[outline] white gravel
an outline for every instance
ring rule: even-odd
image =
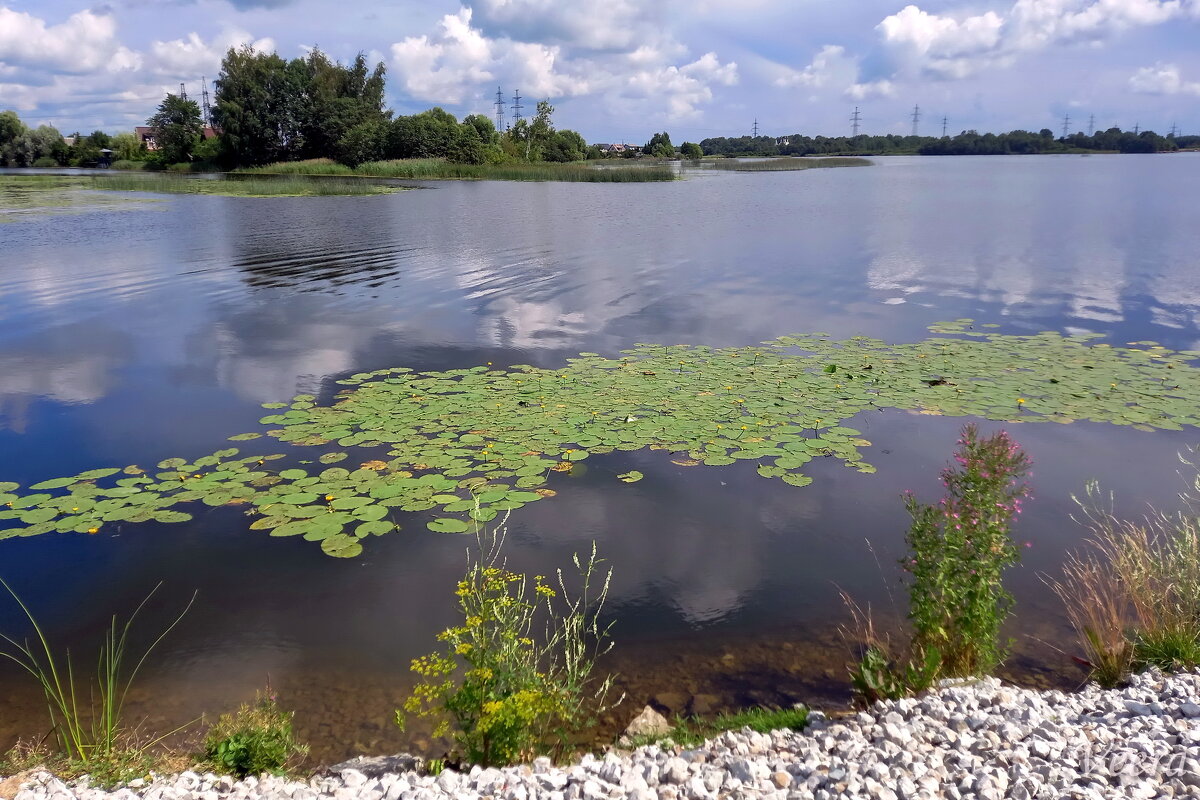
[[[476,767],[463,774],[448,770],[436,777],[405,771],[381,772],[378,760],[302,783],[273,777],[243,780],[189,772],[110,792],[64,783],[44,772],[31,777],[14,800],[319,800],[425,800],[491,798],[506,800],[707,800],[711,798],[861,798],[873,800],[912,800],[916,798],[1054,798],[1200,798],[1200,673],[1138,675],[1127,689],[1104,691],[1093,686],[1077,693],[1039,692],[1008,687],[995,679],[946,685],[923,697],[880,704],[851,718],[831,720],[814,713],[815,722],[803,732],[729,732],[695,749],[644,747],[631,753],[611,752],[599,758],[588,754],[572,766],[559,768],[540,758],[531,765],[501,769]],[[383,764],[411,764],[413,760],[393,759]]]

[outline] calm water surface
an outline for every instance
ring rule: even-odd
[[[1115,343],[1149,338],[1178,349],[1200,346],[1200,232],[1190,200],[1200,182],[1200,154],[1164,156],[881,158],[873,168],[761,174],[707,173],[669,184],[442,183],[389,196],[257,199],[185,196],[58,214],[20,213],[0,219],[0,479],[30,483],[87,469],[210,453],[232,434],[256,429],[261,404],[312,391],[327,401],[339,376],[394,365],[423,370],[524,363],[555,368],[580,350],[612,354],[637,342],[744,345],[798,331],[916,341],[934,321],[967,316],[1000,324],[1004,332],[1095,331]],[[546,572],[595,539],[615,570],[611,607],[631,716],[650,698],[675,710],[750,702],[845,701],[842,588],[886,615],[907,519],[897,495],[910,488],[932,500],[961,421],[891,412],[857,418],[879,473],[865,476],[835,464],[813,466],[814,484],[801,490],[757,477],[751,466],[681,469],[659,451],[592,457],[583,475],[555,476],[556,498],[517,511],[510,521],[510,561],[528,572]],[[407,662],[430,649],[435,632],[452,620],[452,585],[463,564],[463,538],[429,533],[418,513],[352,561],[328,559],[311,543],[252,532],[237,509],[200,510],[192,523],[128,525],[93,536],[49,535],[0,542],[0,574],[31,604],[52,637],[86,653],[112,610],[125,610],[162,580],[160,619],[198,590],[197,605],[158,653],[132,713],[154,727],[228,709],[270,680],[321,758],[429,743],[404,740],[388,720],[408,685]],[[1081,423],[1017,426],[1013,433],[1035,460],[1034,499],[1016,534],[1030,545],[1013,581],[1021,610],[1015,671],[1033,682],[1072,682],[1058,610],[1039,580],[1081,536],[1070,497],[1092,477],[1115,489],[1123,511],[1176,504],[1178,451],[1196,441],[1195,431],[1149,433]],[[0,669],[0,745],[41,730],[39,702],[14,671]],[[19,611],[0,601],[0,631],[24,632]],[[612,476],[635,467],[648,477],[622,486]]]

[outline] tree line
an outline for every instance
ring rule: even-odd
[[[905,154],[938,155],[978,155],[1060,153],[1091,151],[1130,153],[1167,152],[1200,146],[1200,136],[1162,136],[1152,131],[1128,132],[1115,127],[1092,135],[1077,133],[1058,139],[1050,129],[1033,132],[1018,130],[997,134],[965,131],[955,136],[940,137],[901,135],[837,137],[794,135],[782,137],[761,136],[719,137],[701,140],[700,147],[705,156],[748,157],[827,155],[882,155]]]

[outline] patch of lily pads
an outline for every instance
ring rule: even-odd
[[[870,443],[845,422],[866,409],[891,409],[1019,422],[1098,421],[1150,430],[1200,425],[1200,351],[1172,351],[1153,342],[1134,342],[1122,347],[1093,342],[1093,335],[1004,335],[959,319],[932,327],[937,336],[916,343],[892,344],[862,336],[840,341],[823,334],[787,336],[751,348],[639,345],[612,358],[585,352],[557,371],[524,365],[421,372],[399,367],[349,376],[329,405],[308,394],[265,406],[273,412],[260,421],[268,430],[229,437],[240,442],[270,437],[295,445],[327,449],[312,460],[278,469],[281,454],[243,456],[233,447],[194,460],[166,459],[151,471],[136,467],[98,469],[22,487],[0,482],[0,538],[58,532],[95,533],[113,523],[185,522],[199,506],[244,506],[253,530],[315,542],[331,557],[357,557],[370,537],[391,534],[414,511],[435,514],[424,527],[437,533],[466,533],[506,512],[556,494],[548,485],[555,472],[570,472],[589,456],[648,448],[664,452],[678,466],[753,464],[759,475],[799,487],[812,483],[805,466],[816,459],[837,459],[861,473],[876,471],[861,453]],[[613,475],[616,483],[636,483],[645,477],[636,470]]]

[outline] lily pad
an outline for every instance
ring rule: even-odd
[[[443,533],[464,533],[471,530],[471,526],[463,520],[455,518],[438,518],[427,523],[427,527],[434,532]]]

